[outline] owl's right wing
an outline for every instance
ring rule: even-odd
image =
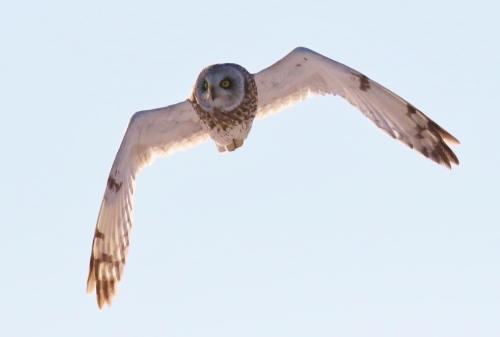
[[[459,160],[447,144],[459,144],[458,140],[412,105],[391,91],[359,72],[306,48],[299,47],[271,66],[254,75],[258,91],[258,110],[256,118],[263,118],[284,108],[295,104],[312,96],[329,94],[341,96],[360,111],[386,133],[404,143],[430,159],[449,168],[454,164],[458,165]]]
[[[164,156],[196,145],[207,139],[208,135],[201,128],[198,117],[188,100],[174,105],[157,109],[137,112],[132,116],[111,169],[97,221],[92,247],[87,285],[88,294],[96,288],[97,302],[100,309],[106,302],[109,306],[115,293],[115,288],[120,280],[127,255],[130,235],[135,177],[139,172],[141,168],[151,163],[156,156]]]

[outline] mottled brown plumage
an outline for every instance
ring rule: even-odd
[[[189,100],[200,119],[201,126],[216,142],[221,153],[225,150],[232,151],[241,146],[251,130],[252,124],[257,112],[258,96],[257,87],[253,75],[249,73],[246,69],[236,64],[227,63],[210,66],[200,74],[189,98]],[[240,103],[235,107],[231,109],[226,109],[223,107],[214,107],[210,110],[206,110],[203,106],[199,104],[199,98],[196,94],[196,84],[200,81],[204,80],[204,72],[208,73],[215,72],[224,67],[230,67],[239,71],[244,76],[243,89],[244,95]]]

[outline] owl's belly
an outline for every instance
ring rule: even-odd
[[[198,116],[202,127],[217,144],[219,151],[223,148],[228,151],[232,151],[241,146],[248,135],[257,112],[257,97],[255,84],[250,95],[245,96],[241,104],[232,110],[227,111],[215,108],[209,111],[205,110],[194,100],[191,101],[192,105]]]
[[[247,137],[251,129],[253,121],[255,117],[257,109],[256,101],[249,104],[243,105],[231,111],[222,111],[215,109],[209,112],[202,110],[200,106],[196,104],[193,105],[200,119],[201,126],[217,144],[223,147],[227,146],[237,141],[242,144],[242,143]]]
[[[241,141],[246,139],[251,129],[253,121],[246,121],[234,126],[227,126],[223,127],[220,125],[210,125],[201,120],[202,127],[217,144],[221,146],[226,146],[232,143],[236,140]]]

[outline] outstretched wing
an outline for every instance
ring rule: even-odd
[[[306,48],[299,47],[271,66],[254,75],[258,91],[258,107],[257,118],[263,118],[284,108],[312,96],[330,94],[341,96],[358,109],[384,131],[432,160],[451,169],[451,164],[459,164],[459,160],[447,144],[459,144],[458,140],[409,103],[389,90],[355,70]]]
[[[141,168],[151,163],[156,156],[164,156],[194,146],[207,139],[208,135],[201,128],[198,117],[188,100],[174,105],[157,109],[138,112],[132,116],[121,144],[111,169],[101,206],[98,218],[93,241],[87,285],[88,294],[96,288],[97,302],[100,309],[106,303],[110,305],[118,283],[121,277],[128,252],[132,213],[133,195],[135,184],[135,177]]]

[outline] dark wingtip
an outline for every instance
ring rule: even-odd
[[[111,306],[113,297],[114,297],[115,293],[115,280],[105,280],[103,281],[97,281],[96,284],[96,292],[97,302],[99,309],[102,309],[106,303],[110,307]]]

